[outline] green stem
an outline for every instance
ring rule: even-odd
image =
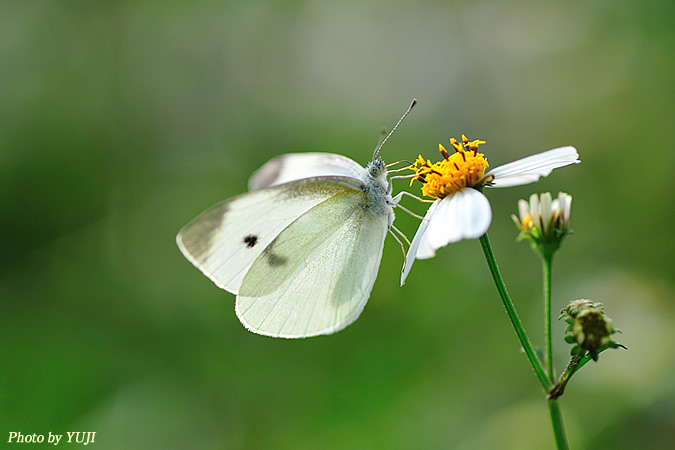
[[[544,301],[544,313],[545,335],[545,359],[546,367],[551,383],[555,383],[555,377],[553,360],[551,330],[551,281],[552,253],[551,255],[542,256]]]
[[[578,355],[572,355],[566,367],[561,374],[558,380],[550,390],[548,396],[549,399],[557,399],[563,394],[566,386],[572,376],[587,363],[592,359],[591,353],[585,352],[584,356]],[[607,346],[596,352],[599,354],[610,348],[615,348],[617,347]],[[618,346],[625,348],[622,344],[615,344]]]
[[[565,450],[569,449],[563,424],[562,419],[562,415],[560,409],[559,402],[555,399],[549,399],[548,402],[552,425],[555,438],[556,444],[558,450]]]
[[[589,360],[590,360],[590,356],[587,355],[583,357],[576,355],[572,355],[566,367],[563,371],[557,383],[553,387],[550,391],[548,395],[549,399],[556,399],[562,395],[567,384],[570,378],[575,372]]]
[[[568,378],[572,376],[587,363],[592,359],[591,355],[587,352],[583,357],[579,357],[579,359],[577,363],[572,366],[570,374]],[[609,347],[606,347],[597,352],[599,353],[598,354],[607,349]]]
[[[508,294],[507,289],[499,271],[487,233],[480,238],[480,242],[483,250],[492,276],[509,318],[531,365],[543,389],[548,392],[553,385],[536,354],[521,322],[517,313],[514,305]]]
[[[552,268],[553,252],[544,252],[542,255],[543,279],[545,339],[545,362],[549,378],[553,384],[556,384],[553,358],[551,320],[551,298]],[[549,392],[549,400],[548,400],[551,422],[556,443],[557,450],[564,450],[569,449],[562,420],[562,416],[557,396],[552,396]],[[571,369],[570,377],[575,368],[568,365],[566,369]],[[564,383],[561,387],[560,396],[564,388]],[[553,387],[554,390],[558,385]]]

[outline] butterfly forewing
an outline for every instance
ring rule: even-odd
[[[310,209],[324,201],[348,190],[353,190],[360,181],[344,177],[322,177],[303,180],[246,193],[212,207],[182,229],[177,236],[177,243],[184,256],[189,260],[218,286],[232,293],[237,293],[244,277],[253,263],[273,240],[291,223]]]
[[[306,337],[338,331],[354,321],[364,308],[376,277],[389,220],[389,215],[375,214],[368,207],[368,198],[362,190],[354,189],[339,193],[312,208],[287,227],[255,260],[244,279],[237,300],[237,314],[244,325],[254,332],[272,336],[291,338]]]

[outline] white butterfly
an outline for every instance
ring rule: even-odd
[[[347,157],[325,153],[308,153],[286,154],[271,160],[254,173],[249,182],[250,191],[212,207],[182,229],[177,236],[177,243],[184,256],[219,287],[236,295],[236,314],[244,326],[252,332],[273,337],[298,338],[333,333],[342,329],[357,319],[366,304],[377,275],[386,234],[394,220],[393,208],[401,197],[392,198],[385,163],[377,154],[385,139],[376,150],[373,159],[365,168]],[[397,126],[414,105],[415,101],[395,126]]]

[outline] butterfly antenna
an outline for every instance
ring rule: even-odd
[[[414,106],[416,105],[417,101],[416,99],[413,99],[410,105],[406,111],[401,117],[396,124],[389,133],[384,138],[378,145],[375,150],[373,156],[373,161],[378,157],[380,150],[384,144],[388,139],[394,132],[400,124],[411,111]]]

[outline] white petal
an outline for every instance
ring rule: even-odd
[[[439,204],[430,220],[426,233],[429,244],[434,250],[449,244],[465,239],[475,239],[483,235],[489,227],[491,220],[491,210],[490,205],[486,197],[475,189],[467,188],[443,199]]]
[[[552,197],[549,191],[545,193],[541,194],[541,213],[542,229],[546,234],[551,227],[552,221]]]
[[[530,214],[535,226],[540,229],[542,225],[541,220],[541,210],[540,206],[539,197],[536,193],[530,195]]]
[[[568,146],[551,150],[515,161],[495,168],[485,174],[486,177],[491,175],[494,176],[491,187],[507,187],[531,183],[537,181],[540,177],[549,175],[553,169],[579,163],[578,152],[574,147]]]
[[[434,250],[430,247],[426,238],[425,237],[426,233],[425,232],[430,222],[430,220],[434,212],[441,200],[436,200],[429,208],[414,237],[408,252],[408,255],[416,259],[427,259],[435,256]]]
[[[562,216],[565,223],[566,227],[569,227],[571,208],[572,197],[569,195],[563,192],[559,193],[560,208],[562,212]]]
[[[427,233],[422,232],[418,250],[415,257],[417,259],[426,259],[433,258],[436,254],[434,249],[429,242]],[[426,225],[424,228],[426,229]]]
[[[403,286],[408,275],[411,269],[415,259],[426,259],[435,256],[435,251],[430,246],[427,239],[425,237],[425,232],[429,224],[429,220],[440,200],[436,200],[430,207],[421,223],[412,241],[405,260],[401,278],[401,286]]]
[[[530,215],[530,211],[529,204],[528,202],[522,199],[518,200],[518,205],[520,220],[523,221]]]
[[[414,237],[407,255],[401,278],[401,285],[403,285],[411,269],[414,259],[423,259],[435,256],[435,250],[450,243],[457,242],[463,239],[476,239],[483,235],[489,227],[491,220],[491,210],[489,202],[483,194],[473,188],[467,188],[451,196],[446,197],[439,201],[434,202],[427,212]]]
[[[551,214],[557,216],[562,216],[562,211],[559,199],[557,198],[552,200],[551,205]]]

